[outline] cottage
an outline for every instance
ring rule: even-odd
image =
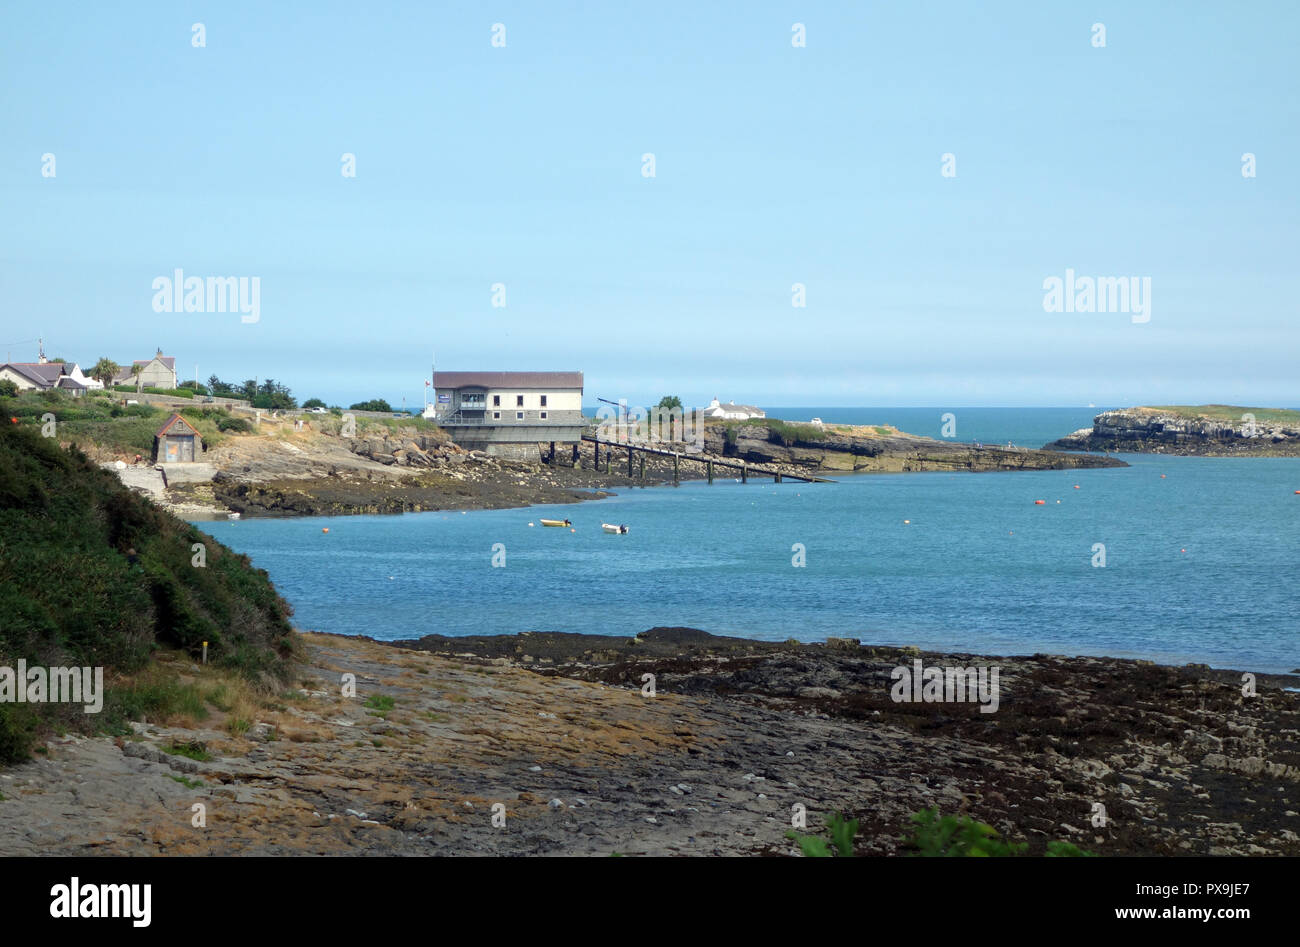
[[[154,436],[153,451],[153,462],[161,464],[195,462],[200,459],[202,452],[202,441],[201,436],[191,423],[177,413],[173,413],[167,421]]]
[[[756,407],[747,405],[737,405],[732,401],[725,405],[720,404],[716,396],[702,412],[705,417],[710,419],[733,420],[746,420],[766,417],[765,411]]]
[[[153,358],[148,360],[135,360],[130,367],[121,368],[112,380],[112,385],[136,385],[138,389],[147,388],[175,389],[178,385],[174,357],[164,356],[160,347]]]
[[[582,372],[435,372],[433,378],[434,400],[424,415],[433,419],[461,446],[485,450],[489,454],[537,460],[539,443],[579,443],[583,426],[582,407],[583,377]]]
[[[84,394],[88,386],[77,365],[43,360],[35,363],[6,363],[0,366],[0,378],[12,381],[19,390],[63,390],[75,398]]]

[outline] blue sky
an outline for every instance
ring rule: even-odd
[[[1299,92],[1294,50],[1300,6],[1289,3],[1062,2],[537,4],[175,3],[9,5],[0,15],[0,344],[15,361],[36,356],[25,340],[45,337],[47,353],[83,362],[176,354],[182,375],[277,378],[299,394],[345,403],[374,396],[419,405],[434,350],[441,369],[584,370],[588,395],[648,402],[665,393],[771,405],[1038,405],[1206,402],[1298,405]],[[245,325],[232,313],[154,313],[152,281],[179,267],[188,275],[259,277],[261,321]],[[1043,279],[1077,275],[1151,277],[1151,321],[1138,325],[1123,313],[1045,313]],[[1242,153],[1256,154],[1257,178],[1242,178]],[[791,46],[792,23],[806,24],[807,48]],[[792,284],[806,285],[807,308],[791,307]],[[506,284],[506,308],[492,308],[492,283]],[[356,155],[356,178],[340,174],[342,153]],[[492,24],[505,24],[506,47],[491,46]],[[956,155],[956,177],[940,175],[943,154]],[[194,22],[205,24],[206,47],[190,45]],[[56,177],[41,176],[44,153],[56,155]],[[1095,22],[1106,25],[1106,48],[1091,45]],[[641,176],[644,153],[655,154],[656,177]]]

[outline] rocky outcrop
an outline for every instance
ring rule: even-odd
[[[1069,840],[1098,855],[1300,855],[1300,786],[1294,678],[1260,675],[1254,696],[1243,696],[1241,673],[1088,657],[943,655],[890,647],[754,642],[665,627],[631,638],[545,634],[481,638],[431,637],[398,648],[359,638],[304,634],[294,691],[276,691],[244,730],[214,704],[207,719],[188,724],[134,723],[129,739],[68,735],[51,739],[37,759],[4,773],[0,850],[10,855],[534,855],[538,854],[797,855],[789,831],[793,806],[806,807],[811,834],[822,834],[821,817],[836,810],[860,821],[857,855],[910,855],[911,814],[925,808],[970,815],[1042,855],[1049,840]],[[895,701],[894,671],[919,659],[928,667],[999,667],[999,709],[983,714],[975,703]],[[204,748],[202,762],[175,755],[177,745]],[[193,804],[208,808],[207,827],[193,830]],[[343,674],[355,676],[355,697],[339,685]]]
[[[1046,445],[1046,449],[1068,451],[1104,451],[1215,456],[1255,455],[1264,456],[1300,456],[1300,412],[1279,412],[1222,406],[1206,406],[1202,408],[1167,409],[1140,407],[1104,412],[1097,415],[1091,428],[1084,428]]]
[[[970,471],[1069,469],[1089,467],[1126,466],[1114,459],[1023,448],[979,445],[922,438],[887,429],[882,434],[868,435],[830,427],[818,429],[808,425],[770,425],[764,420],[729,425],[710,425],[705,432],[705,450],[713,454],[743,459],[751,463],[787,465],[804,470],[858,472]]]

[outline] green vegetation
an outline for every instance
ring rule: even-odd
[[[184,744],[174,743],[160,748],[165,752],[172,755],[182,756],[200,762],[209,762],[214,758],[206,751],[206,745],[199,741],[190,741]]]
[[[181,775],[167,773],[167,777],[179,783],[189,789],[196,789],[200,788],[204,785],[201,780],[193,780]]]
[[[301,408],[308,409],[316,407],[326,407],[325,402],[318,398],[310,398],[302,403]]]
[[[101,357],[86,374],[90,377],[100,382],[106,387],[110,384],[113,378],[120,370],[120,366],[109,358]]]
[[[831,857],[837,855],[841,857],[851,857],[853,853],[853,843],[858,831],[858,819],[847,820],[838,812],[826,815],[825,822],[831,835],[830,842],[817,836],[803,835],[790,831],[786,833],[787,838],[794,840],[798,843],[803,854],[807,857]]]
[[[126,489],[112,473],[101,469],[77,449],[61,450],[56,439],[42,437],[38,417],[0,425],[0,616],[0,665],[13,666],[20,657],[32,665],[104,667],[108,715],[87,715],[75,704],[0,704],[0,763],[24,759],[42,732],[59,727],[74,730],[131,717],[165,705],[187,706],[197,717],[203,714],[202,700],[182,685],[146,684],[120,686],[119,677],[141,671],[158,648],[173,648],[196,658],[207,641],[210,662],[255,681],[285,677],[293,647],[289,605],[280,598],[262,570],[207,535]],[[206,547],[206,568],[191,565],[196,542]],[[5,399],[2,414],[15,417],[17,399]]]
[[[92,393],[77,399],[58,391],[26,392],[3,398],[0,411],[6,418],[17,417],[20,422],[42,427],[42,416],[48,413],[55,415],[57,440],[64,443],[96,445],[106,450],[128,455],[138,453],[145,457],[151,457],[154,435],[171,413],[170,409],[143,404],[123,406],[115,403],[112,397],[101,393]],[[247,419],[235,416],[223,409],[185,406],[178,412],[193,424],[202,436],[206,449],[221,444],[225,433],[250,433],[254,428]]]
[[[273,410],[289,410],[297,407],[297,403],[289,388],[269,378],[260,383],[253,379],[249,379],[237,385],[232,383],[223,382],[218,376],[213,375],[208,378],[207,388],[214,396],[246,400],[254,407]]]
[[[9,398],[17,396],[19,389],[14,381],[7,379],[2,379],[0,382],[0,397],[5,397]]]
[[[734,447],[739,429],[752,426],[765,427],[769,434],[769,440],[774,439],[787,447],[792,446],[797,442],[814,442],[824,440],[829,436],[827,431],[814,425],[790,423],[777,419],[753,419],[744,421],[724,421],[726,443]]]
[[[380,398],[370,400],[356,403],[351,405],[349,410],[356,410],[391,413],[393,409],[387,401]]]
[[[992,826],[968,817],[940,816],[937,809],[924,809],[912,816],[912,821],[916,826],[911,841],[918,855],[929,857],[1006,857],[1024,855],[1029,844],[1004,841]],[[1079,848],[1072,843],[1055,841],[1047,844],[1047,857],[1092,857],[1092,853]]]
[[[1259,423],[1300,424],[1300,414],[1299,410],[1222,405],[1211,404],[1198,406],[1182,405],[1146,406],[1151,409],[1189,419],[1201,417],[1237,424],[1241,423],[1243,414],[1251,413]]]
[[[189,398],[194,398],[195,391],[182,388],[174,389],[165,389],[159,388],[147,387],[140,390],[143,393],[170,397]],[[118,392],[134,394],[138,391],[135,386],[127,385],[116,385],[111,389]]]
[[[992,826],[968,817],[940,816],[937,809],[930,808],[914,814],[911,820],[915,827],[908,843],[918,857],[1009,857],[1025,855],[1029,844],[1004,841]],[[830,833],[830,839],[788,831],[786,837],[798,842],[804,857],[853,856],[853,842],[858,830],[858,821],[845,819],[838,811],[825,816],[825,821]],[[1046,845],[1046,857],[1095,857],[1095,855],[1069,842],[1053,841]]]
[[[385,717],[387,713],[393,710],[395,706],[395,699],[387,695],[373,694],[364,702],[364,706],[375,716]]]

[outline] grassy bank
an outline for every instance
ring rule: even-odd
[[[160,691],[133,697],[118,686],[123,675],[139,675],[159,647],[198,657],[208,641],[210,662],[263,684],[284,676],[293,647],[288,606],[278,595],[264,572],[210,537],[133,493],[76,449],[60,449],[56,439],[41,436],[39,421],[25,423],[13,399],[5,399],[0,435],[0,622],[0,666],[13,667],[22,658],[31,666],[103,667],[109,701],[101,715],[85,715],[80,704],[0,703],[0,763],[25,758],[42,734],[59,729],[101,729],[179,696]]]

